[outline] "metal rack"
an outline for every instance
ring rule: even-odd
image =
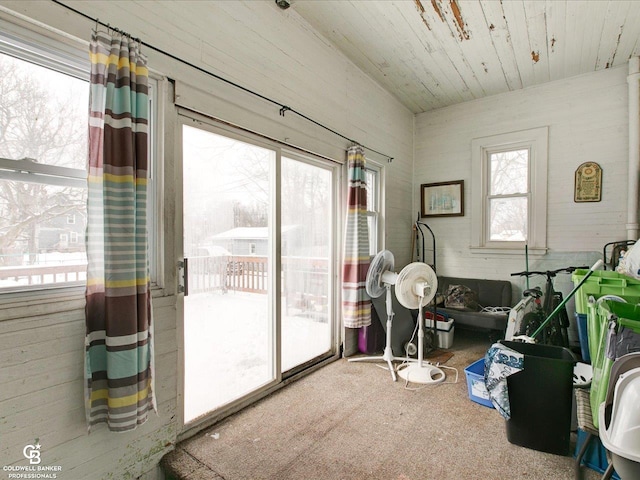
[[[436,265],[436,241],[434,233],[426,223],[420,221],[420,215],[418,212],[418,216],[414,226],[416,233],[415,239],[416,253],[416,257],[417,261],[421,261],[430,265],[437,274]],[[425,234],[425,230],[430,233],[432,241],[432,257],[433,263],[429,264],[426,260]],[[419,243],[421,243],[421,248],[419,248]]]

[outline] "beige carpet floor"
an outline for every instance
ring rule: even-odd
[[[257,480],[262,479],[289,480],[353,480],[407,480],[514,479],[567,480],[575,478],[574,458],[544,453],[511,444],[507,440],[504,420],[495,410],[470,401],[468,394],[464,368],[483,356],[490,343],[485,334],[461,330],[455,332],[451,358],[445,364],[458,369],[458,382],[425,387],[415,391],[406,389],[404,381],[392,382],[390,374],[373,363],[337,361],[288,386],[179,445],[163,462],[168,478],[191,479]],[[595,471],[585,468],[583,478],[589,480],[601,478]],[[447,370],[447,382],[453,382],[456,374]]]

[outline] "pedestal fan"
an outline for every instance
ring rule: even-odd
[[[435,297],[437,289],[437,277],[434,271],[426,263],[414,262],[402,269],[395,280],[395,291],[398,301],[405,307],[409,309],[418,309],[418,358],[416,363],[410,363],[398,369],[398,375],[408,382],[427,384],[441,383],[447,377],[441,369],[430,364],[423,359],[424,349],[423,306],[427,304]]]
[[[386,337],[384,351],[382,356],[371,356],[349,359],[350,362],[357,361],[370,361],[374,360],[385,361],[388,365],[393,381],[397,380],[393,361],[402,361],[406,359],[399,357],[394,357],[391,345],[391,333],[394,314],[392,305],[391,286],[395,284],[399,274],[394,272],[394,255],[388,250],[383,250],[376,255],[371,263],[366,276],[366,290],[368,295],[373,298],[379,298],[386,290],[386,297],[385,301],[387,317],[386,324]]]

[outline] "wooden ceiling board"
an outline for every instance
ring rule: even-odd
[[[420,9],[407,3],[399,10],[410,29],[412,35],[408,35],[408,43],[415,48],[417,62],[405,62],[407,68],[412,68],[419,75],[427,75],[421,83],[422,88],[434,93],[431,102],[433,108],[438,108],[447,104],[462,102],[470,98],[468,94],[468,87],[451,61],[440,41],[432,34],[428,26],[431,20],[421,14]],[[429,77],[435,80],[435,90],[428,82]]]
[[[617,56],[619,44],[624,29],[625,21],[629,12],[630,4],[623,2],[610,2],[608,5],[600,38],[596,58],[595,69],[599,70],[611,67],[615,65],[620,64],[620,61],[616,64],[615,57]]]
[[[477,2],[470,2],[464,5],[464,19],[469,36],[468,40],[460,42],[460,48],[464,56],[468,59],[472,67],[485,95],[493,95],[504,91],[509,88],[507,77],[496,51],[492,37],[492,32],[481,3]]]
[[[500,65],[507,84],[508,90],[522,89],[523,85],[516,59],[510,32],[509,32],[501,2],[489,1],[482,2],[482,7],[486,23],[488,26],[493,47],[495,53],[495,57]]]
[[[579,69],[580,72],[589,71],[594,71],[597,61],[597,54],[602,38],[602,33],[605,21],[606,6],[601,2],[587,2],[583,4],[586,11],[586,16],[582,18],[581,23],[583,27],[581,59]]]
[[[419,13],[413,3],[406,2],[390,7],[387,2],[369,2],[371,6],[369,12],[380,18],[384,18],[385,11],[392,10],[397,21],[389,24],[399,24],[401,27],[394,27],[394,34],[402,37],[399,47],[394,53],[393,57],[387,58],[388,70],[388,75],[392,75],[394,70],[398,70],[406,77],[404,86],[405,94],[415,99],[422,108],[437,108],[442,105],[441,101],[464,101],[464,97],[459,93],[465,91],[465,85],[461,83],[461,79],[454,66],[444,55],[443,49],[438,39],[431,35]],[[412,78],[416,78],[416,83],[405,83]],[[421,99],[429,99],[428,105],[424,105]],[[381,32],[386,32],[386,25],[381,28]],[[450,89],[450,83],[457,87]],[[448,97],[453,94],[453,99]]]
[[[446,76],[440,79],[444,86],[455,86],[464,101],[478,98],[481,87],[472,68],[466,60],[459,46],[460,40],[449,24],[440,17],[445,14],[442,8],[435,9],[429,0],[423,0],[422,9],[415,7],[411,10],[408,2],[403,4],[407,16],[411,21],[416,22],[423,20],[423,28],[416,32],[420,38],[431,39],[431,43],[435,47],[428,60],[439,66]],[[419,0],[415,0],[418,6]],[[434,3],[439,3],[435,0]]]
[[[490,81],[482,65],[482,61],[475,47],[476,43],[471,38],[468,24],[465,20],[467,11],[462,12],[458,3],[451,1],[436,1],[437,9],[435,7],[428,11],[435,25],[431,32],[440,42],[442,55],[449,58],[455,69],[456,73],[468,91],[466,99],[480,98],[487,95],[485,88],[489,87]],[[440,24],[445,25],[443,28]]]
[[[557,80],[565,78],[565,62],[566,48],[561,48],[566,42],[567,35],[566,28],[566,3],[553,0],[546,0],[545,4],[547,13],[547,27],[546,31],[547,37],[546,39],[547,43],[546,50],[549,63],[549,81]]]
[[[549,81],[550,77],[550,66],[547,36],[547,23],[546,6],[545,2],[522,2],[524,10],[529,42],[529,47],[533,64],[533,84],[537,85]]]
[[[509,30],[519,72],[523,83],[523,87],[528,87],[534,84],[534,68],[536,65],[529,39],[529,34],[523,2],[519,0],[515,1],[501,2],[503,9],[507,26]]]

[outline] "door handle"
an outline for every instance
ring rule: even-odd
[[[184,258],[183,260],[178,262],[178,293],[184,293],[184,296],[188,296],[188,258]]]

